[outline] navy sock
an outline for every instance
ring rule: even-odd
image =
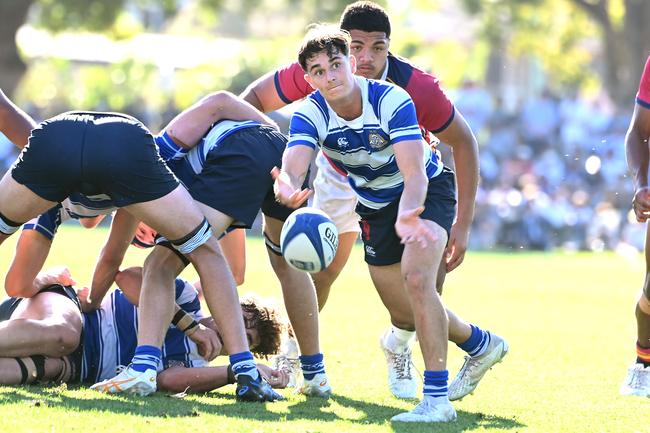
[[[448,371],[446,370],[439,371],[425,370],[424,373],[424,382],[423,393],[425,397],[427,396],[435,398],[448,398]]]
[[[482,355],[485,351],[489,343],[491,338],[489,332],[481,330],[478,326],[474,325],[470,325],[471,329],[471,335],[468,340],[460,344],[457,344],[457,346],[466,352],[472,357]]]
[[[323,373],[325,372],[324,363],[323,361],[324,357],[322,353],[318,353],[313,355],[301,355],[300,360],[303,373],[305,380],[309,380],[313,379],[316,374]]]
[[[132,369],[139,372],[143,372],[149,369],[157,370],[159,364],[160,364],[162,353],[160,348],[158,347],[147,345],[137,346],[131,365]]]
[[[251,377],[256,380],[259,378],[259,374],[257,368],[253,355],[250,351],[246,351],[231,355],[229,357],[230,362],[232,370],[236,378],[240,375],[247,375]]]

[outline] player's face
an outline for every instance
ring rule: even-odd
[[[371,79],[380,79],[386,66],[390,40],[384,32],[367,32],[359,30],[351,30],[350,33],[352,39],[350,47],[350,54],[356,58],[357,64],[357,69],[356,74]]]
[[[252,313],[246,313],[246,311],[243,315],[245,326],[245,330],[250,350],[254,350],[260,343],[260,337],[259,333],[252,320]],[[220,355],[226,355],[228,354],[223,346],[223,342],[220,331],[212,317],[208,317],[201,320],[201,324],[211,329],[216,332],[218,337],[221,342],[222,346],[220,353]]]
[[[315,89],[319,90],[325,99],[329,101],[336,101],[348,97],[354,89],[355,81],[353,76],[356,66],[356,60],[351,56],[346,56],[341,53],[335,53],[330,56],[327,52],[322,52],[310,58],[307,62],[307,72],[304,77],[310,85]]]

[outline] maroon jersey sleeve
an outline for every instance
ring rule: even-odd
[[[413,100],[415,105],[419,124],[428,130],[434,133],[444,130],[451,122],[454,116],[454,106],[440,86],[437,78],[416,68],[414,68],[410,79],[405,89],[409,94]]]
[[[289,104],[295,101],[299,100],[312,93],[314,90],[304,78],[304,72],[299,63],[295,62],[276,71],[274,78],[275,87],[278,95],[285,103]]]
[[[637,103],[641,105],[646,108],[650,108],[650,57],[648,57],[645,66],[640,83],[639,89],[636,98]]]

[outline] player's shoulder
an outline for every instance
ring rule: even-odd
[[[390,106],[394,104],[400,105],[404,102],[411,99],[409,93],[401,87],[393,83],[382,81],[363,78],[364,83],[367,87],[367,98],[373,105],[382,106]]]

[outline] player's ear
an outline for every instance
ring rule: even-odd
[[[313,81],[309,75],[310,74],[305,73],[304,76],[304,78],[309,85],[315,90],[317,90],[317,88],[314,84]]]
[[[349,57],[349,61],[352,73],[355,74],[357,69],[357,61],[355,56],[350,54]]]

